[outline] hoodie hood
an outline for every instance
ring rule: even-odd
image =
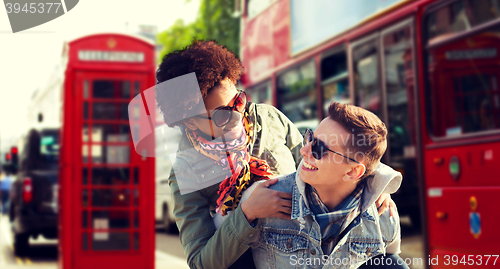
[[[364,212],[370,206],[375,203],[379,196],[383,193],[393,194],[398,190],[401,185],[402,179],[401,173],[396,171],[392,168],[380,162],[375,169],[373,174],[365,178],[366,182],[365,188],[362,195],[361,206],[361,212]]]

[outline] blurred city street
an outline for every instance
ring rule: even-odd
[[[0,269],[30,268],[43,269],[53,269],[57,268],[57,240],[48,240],[40,236],[36,240],[30,239],[30,249],[26,256],[22,257],[18,257],[13,254],[12,240],[10,235],[8,217],[5,215],[0,215]],[[155,254],[156,258],[155,264],[157,268],[165,268],[180,269],[189,268],[186,263],[184,253],[177,234],[167,234],[162,230],[157,230],[156,237],[156,250]]]
[[[318,222],[323,236],[314,240],[324,244],[343,234],[353,236],[370,224],[340,226],[354,209],[346,204],[363,205],[353,191],[354,182],[370,192],[383,186],[397,206],[401,228],[401,257],[410,269],[440,268],[444,266],[496,268],[500,252],[497,205],[500,194],[500,180],[495,176],[500,159],[500,0],[361,0],[339,1],[278,0],[154,0],[131,1],[65,0],[54,3],[30,3],[6,0],[0,12],[1,49],[0,148],[0,268],[97,269],[189,268],[179,239],[192,245],[186,252],[189,257],[202,252],[191,264],[197,268],[225,267],[246,244],[240,237],[241,221],[229,234],[219,230],[215,236],[206,232],[214,207],[220,212],[235,210],[243,200],[239,197],[256,181],[297,171],[308,191],[297,196],[308,205],[312,194],[316,197]],[[340,256],[372,258],[396,246],[397,222],[384,225],[382,215],[374,228],[338,248]],[[280,257],[274,250],[313,257],[318,251],[302,233],[304,217],[297,234],[278,231],[274,241],[263,235],[270,260],[256,259],[267,266]],[[258,192],[243,215],[262,219],[289,212],[289,200]],[[385,244],[371,244],[369,234],[376,232]],[[393,169],[387,174],[381,162]]]

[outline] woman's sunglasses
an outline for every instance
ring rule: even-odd
[[[196,117],[212,120],[217,127],[223,127],[231,121],[233,115],[233,111],[244,113],[247,102],[247,98],[245,92],[238,90],[238,92],[232,100],[233,104],[229,106],[221,106],[212,111],[211,116],[209,111],[208,117],[200,115]]]
[[[328,148],[326,144],[322,141],[318,139],[315,138],[312,130],[310,129],[306,129],[306,132],[304,138],[304,146],[310,142],[312,142],[311,149],[312,154],[315,159],[319,160],[329,151],[346,158],[359,164],[361,164],[359,162],[353,159],[343,155]]]

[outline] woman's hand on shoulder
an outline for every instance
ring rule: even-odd
[[[255,189],[248,199],[241,204],[242,210],[249,223],[259,218],[276,217],[286,219],[290,219],[292,207],[292,194],[290,193],[273,190],[268,188],[278,182],[278,179],[269,179],[259,184]]]
[[[395,202],[392,199],[390,195],[391,194],[383,193],[382,193],[376,201],[375,203],[377,207],[379,216],[383,213],[388,209],[390,210],[390,215],[394,217],[397,214]]]

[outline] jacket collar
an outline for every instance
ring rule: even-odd
[[[297,171],[295,174],[295,184],[293,185],[292,196],[292,209],[291,218],[292,220],[297,219],[301,219],[305,216],[311,214],[311,212],[309,208],[309,204],[305,192],[305,184],[299,176],[301,170],[303,165],[303,159],[299,165]]]

